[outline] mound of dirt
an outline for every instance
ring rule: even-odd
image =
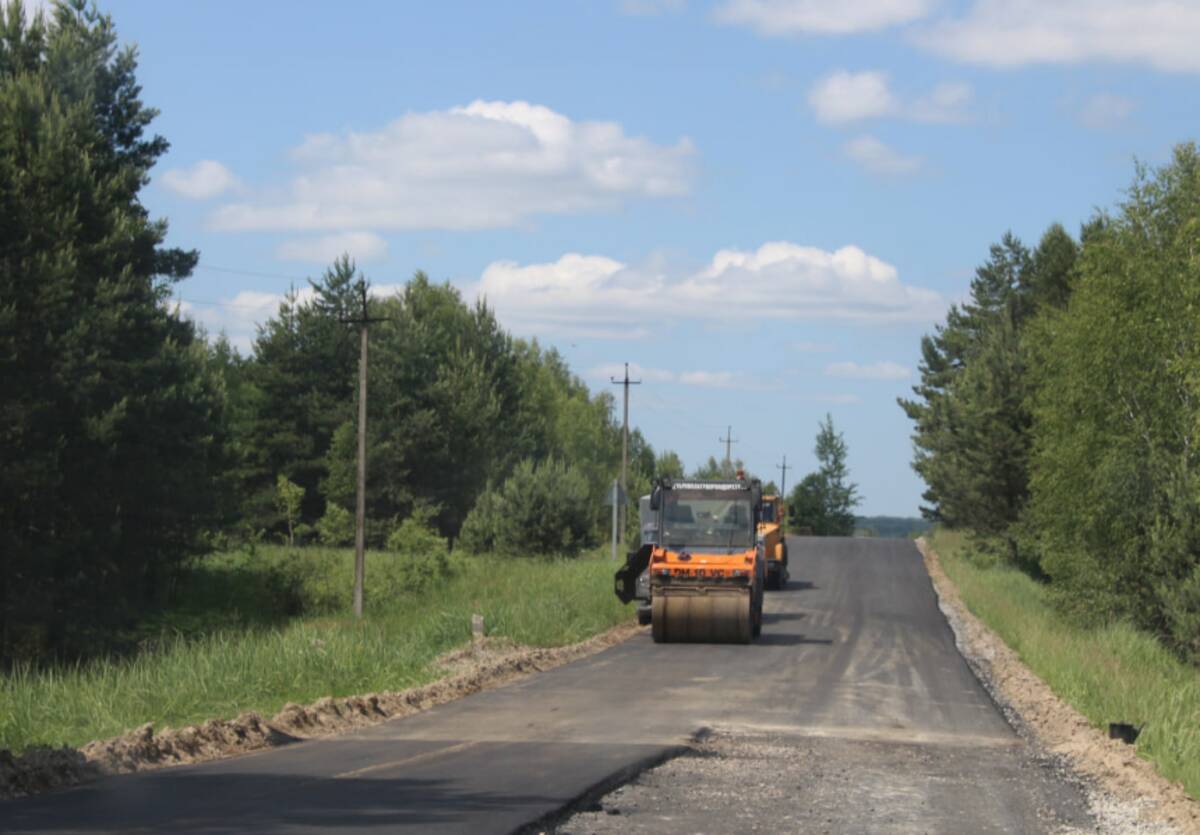
[[[1014,715],[1018,729],[1029,734],[1048,752],[1065,758],[1075,771],[1091,779],[1108,797],[1093,798],[1094,811],[1102,818],[1127,813],[1132,809],[1144,822],[1164,824],[1178,831],[1200,833],[1200,804],[1186,793],[1181,786],[1162,777],[1151,763],[1138,757],[1134,747],[1108,737],[1071,706],[1057,697],[1050,688],[1021,661],[1015,652],[966,608],[957,590],[940,565],[938,556],[924,539],[916,540],[943,610],[955,634],[961,652],[1006,713]]]
[[[485,638],[441,656],[436,666],[447,675],[438,681],[408,690],[337,698],[325,697],[308,706],[288,703],[269,721],[250,711],[230,720],[210,720],[198,725],[157,731],[150,722],[127,734],[86,744],[80,748],[34,748],[15,758],[8,750],[0,750],[0,799],[20,797],[74,785],[103,776],[224,758],[402,717],[599,652],[636,634],[640,627],[628,622],[577,644],[554,648],[524,647],[504,638]]]

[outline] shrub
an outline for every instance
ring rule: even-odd
[[[510,556],[545,555],[575,556],[592,542],[592,506],[587,479],[577,468],[559,461],[547,460],[539,464],[528,459],[520,463],[499,489],[490,488],[482,495],[464,523],[461,535],[464,547],[477,552],[492,551]]]
[[[432,508],[417,506],[409,517],[393,528],[386,541],[387,550],[409,555],[423,555],[446,551],[447,546],[446,541],[437,534],[431,523],[434,512]]]
[[[325,545],[345,545],[353,542],[355,534],[355,519],[352,513],[334,502],[328,502],[324,516],[316,524],[320,542]]]

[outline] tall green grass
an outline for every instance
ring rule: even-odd
[[[1146,724],[1136,743],[1138,754],[1153,762],[1165,777],[1180,782],[1193,797],[1200,798],[1200,670],[1181,662],[1153,637],[1121,622],[1098,629],[1081,627],[1062,618],[1052,607],[1048,588],[1015,569],[974,558],[964,535],[939,529],[929,539],[970,611],[992,628],[1051,689],[1101,729],[1111,722]]]
[[[450,574],[415,591],[401,590],[395,577],[412,567],[395,554],[369,554],[367,616],[359,623],[347,611],[353,555],[348,551],[318,550],[300,552],[279,548],[214,556],[192,579],[181,606],[162,623],[185,627],[146,644],[143,651],[121,659],[99,660],[67,668],[18,669],[0,678],[0,747],[20,751],[35,744],[75,745],[120,734],[147,722],[174,727],[253,710],[269,716],[288,702],[308,703],[324,696],[341,696],[418,686],[438,677],[432,662],[438,655],[469,640],[471,614],[483,614],[488,634],[538,646],[562,645],[584,639],[628,618],[631,612],[612,595],[612,563],[596,555],[568,561],[457,558]],[[282,601],[309,613],[289,618],[270,608]]]

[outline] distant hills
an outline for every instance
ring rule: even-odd
[[[910,538],[928,531],[932,523],[924,518],[914,517],[879,516],[864,517],[859,515],[855,520],[855,536],[877,537],[884,538]]]

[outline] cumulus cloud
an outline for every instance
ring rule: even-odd
[[[899,110],[899,103],[890,91],[887,76],[881,72],[863,72],[855,73],[839,71],[817,82],[810,91],[808,100],[818,121],[826,123],[842,123],[877,117],[893,115]]]
[[[628,368],[631,379],[637,379],[652,382],[674,382],[678,376],[673,372],[661,369],[649,368],[636,363],[630,363]],[[595,379],[623,379],[626,367],[621,363],[611,363],[592,368],[588,374]]]
[[[276,315],[286,294],[244,290],[231,297],[216,302],[197,302],[185,300],[170,300],[166,303],[173,309],[177,306],[181,314],[203,326],[212,336],[223,332],[235,347],[245,355],[251,351],[257,332],[257,327]],[[401,291],[404,286],[399,284],[371,285],[370,294],[373,298],[385,298]],[[296,299],[302,304],[313,300],[314,292],[310,286],[295,289]]]
[[[680,374],[680,382],[686,385],[717,388],[734,388],[739,386],[740,377],[729,371],[690,371]]]
[[[510,325],[531,332],[570,334],[585,326],[620,332],[653,326],[665,320],[719,320],[727,318],[731,302],[761,310],[761,315],[796,320],[904,321],[927,322],[941,317],[946,306],[938,292],[902,284],[894,267],[853,245],[832,251],[785,242],[772,242],[750,251],[729,249],[717,252],[705,268],[688,273],[631,266],[608,257],[570,253],[553,262],[523,265],[510,261],[494,262],[466,292],[486,299]]]
[[[635,363],[629,363],[630,378],[657,383],[674,383],[691,386],[715,388],[762,388],[758,382],[742,374],[729,371],[718,371],[696,370],[677,372],[662,369],[648,368]],[[590,370],[589,375],[595,379],[623,379],[624,364],[613,363],[596,367]]]
[[[918,43],[950,59],[993,67],[1016,67],[1035,64],[1076,64],[1086,62],[1106,62],[1138,64],[1169,72],[1200,72],[1200,6],[1191,0],[1155,0],[1151,2],[1130,2],[1122,0],[976,0],[964,16],[934,23],[915,36]]]
[[[973,97],[971,85],[961,82],[946,82],[938,85],[927,95],[917,98],[907,109],[908,117],[915,121],[933,123],[960,123],[969,120],[968,109]]]
[[[866,170],[874,174],[892,176],[902,176],[916,173],[923,168],[925,161],[922,157],[898,152],[873,136],[860,136],[845,143],[844,150],[847,156]]]
[[[223,206],[212,216],[215,227],[230,230],[267,229],[321,230],[390,229],[471,229],[512,227],[539,215],[576,213],[617,208],[629,199],[671,197],[689,192],[694,149],[686,137],[673,145],[659,145],[647,139],[628,136],[621,125],[611,122],[578,122],[545,107],[524,102],[476,101],[467,106],[444,111],[406,114],[376,132],[310,135],[290,156],[300,172],[276,197],[265,192],[253,200]]]
[[[276,254],[281,259],[329,264],[343,254],[347,254],[358,263],[378,260],[386,256],[388,248],[387,241],[372,232],[347,232],[312,238],[284,242],[277,249]]]
[[[850,159],[871,173],[890,176],[912,174],[921,168],[923,161],[920,157],[905,155],[893,149],[875,137],[868,135],[862,135],[852,139],[843,145],[843,153]]]
[[[189,199],[200,200],[210,199],[239,187],[238,180],[226,166],[214,160],[202,160],[189,167],[170,169],[163,174],[163,183],[168,189]]]
[[[840,35],[877,30],[915,21],[927,15],[935,4],[935,0],[841,0],[834,2],[827,0],[725,0],[715,11],[714,16],[719,22],[747,26],[765,36]]]
[[[886,361],[865,365],[850,361],[832,363],[826,366],[825,371],[826,376],[854,379],[873,380],[892,380],[907,379],[911,373],[908,368],[894,362]]]
[[[971,86],[963,83],[942,83],[927,94],[905,102],[891,90],[888,74],[877,71],[850,72],[838,71],[820,80],[810,89],[808,101],[818,121],[828,124],[842,124],[875,118],[894,117],[920,122],[947,123],[965,121],[972,96]]]
[[[1126,121],[1136,107],[1133,100],[1123,96],[1107,93],[1099,93],[1089,97],[1079,111],[1078,116],[1081,123],[1087,127],[1094,129],[1111,129]]]

